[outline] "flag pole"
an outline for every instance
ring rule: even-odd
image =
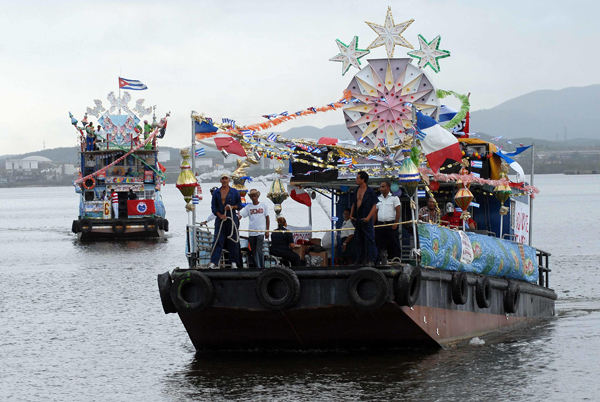
[[[529,197],[529,229],[528,227],[529,235],[529,246],[532,246],[532,227],[533,205],[533,197],[531,194]],[[531,154],[532,158],[531,163],[530,186],[534,187],[534,173],[535,147],[534,143],[532,143],[531,150],[532,150]]]
[[[414,199],[415,208],[411,207],[412,221],[414,250],[414,256],[416,261],[418,261],[417,248],[417,239],[416,220],[418,217],[417,210],[418,212],[418,185],[413,197]],[[415,127],[416,121],[416,108],[414,104],[411,105],[412,113],[413,138],[412,145],[413,149],[417,145],[416,140],[416,131]],[[412,157],[412,150],[411,155]]]
[[[195,128],[194,119],[193,117],[196,112],[192,110],[190,118],[191,118],[191,148],[190,146],[191,152],[192,166],[191,170],[194,177],[196,177],[195,166]],[[194,207],[192,214],[193,223],[195,226],[196,222],[196,211]],[[195,187],[194,192],[194,196],[196,196],[197,192],[197,187]]]

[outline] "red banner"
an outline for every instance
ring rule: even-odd
[[[148,199],[144,199],[140,200],[127,200],[127,211],[129,216],[151,215],[156,213],[155,207],[154,200]]]

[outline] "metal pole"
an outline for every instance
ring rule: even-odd
[[[533,206],[533,198],[530,194],[529,199],[529,207],[530,211],[529,216],[529,245],[532,246],[532,228]],[[532,157],[531,161],[531,165],[530,184],[532,187],[534,184],[534,173],[535,147],[533,142],[532,144],[531,151],[532,149],[531,157]]]
[[[331,191],[331,227],[332,231],[331,232],[331,265],[335,267],[335,232],[332,230],[335,229],[335,222],[333,218],[334,216],[338,216],[335,213],[335,191],[333,188]]]
[[[413,230],[413,238],[414,236],[413,242],[414,248],[413,250],[417,251],[417,238],[416,221],[418,218],[418,186],[413,197],[415,205],[416,211],[412,209],[413,215],[413,224],[412,222]],[[412,146],[416,147],[417,143],[416,142],[417,139],[415,129],[414,129],[416,117],[416,108],[413,103],[411,107],[412,115],[413,135],[413,139]],[[417,258],[415,254],[415,259]]]
[[[196,178],[195,169],[195,126],[193,116],[195,113],[195,111],[191,111],[191,146],[190,148],[191,152],[192,168],[191,166],[192,175],[193,173]],[[195,207],[192,212],[192,224],[194,224],[195,226],[196,220],[196,212]],[[195,188],[194,191],[194,197],[197,193],[197,188]]]
[[[309,225],[311,228],[312,230],[312,207],[310,206],[308,206],[308,211]],[[311,203],[312,205],[312,202]]]

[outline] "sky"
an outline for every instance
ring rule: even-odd
[[[429,40],[441,34],[440,49],[451,51],[451,57],[440,60],[441,73],[427,72],[436,87],[471,95],[471,110],[490,109],[510,99],[537,90],[600,84],[598,43],[600,39],[600,3],[594,1],[512,0],[493,2],[476,0],[454,1],[425,0],[413,1],[346,0],[308,1],[115,1],[0,1],[0,155],[26,153],[49,148],[76,146],[78,134],[70,124],[69,111],[79,120],[98,98],[106,108],[108,92],[118,93],[118,77],[140,80],[150,88],[145,91],[131,91],[133,108],[137,99],[145,98],[145,106],[157,105],[157,118],[171,111],[167,133],[160,145],[176,147],[188,146],[191,136],[190,112],[194,110],[218,121],[222,118],[235,119],[238,125],[263,122],[262,115],[322,106],[338,100],[357,70],[352,67],[343,77],[341,64],[328,60],[339,53],[335,40],[349,43],[356,34],[363,50],[378,36],[364,21],[383,24],[390,5],[395,24],[415,19],[402,35],[418,50],[418,34]],[[344,123],[341,110],[306,117],[277,127],[276,132],[307,125],[322,127]],[[386,58],[384,47],[377,47],[361,60],[363,67],[369,58]],[[406,57],[409,49],[397,46],[393,57]]]

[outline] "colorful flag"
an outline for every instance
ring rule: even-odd
[[[514,143],[510,140],[506,140],[506,143],[508,144],[512,144]]]
[[[443,128],[432,118],[417,110],[417,129],[426,135],[421,140],[421,145],[431,168],[436,173],[443,164],[447,158],[459,162],[462,158],[462,154],[458,140],[449,132]]]
[[[525,175],[523,169],[518,162],[515,161],[508,156],[504,153],[502,151],[494,153],[506,161],[511,168],[517,173],[517,182],[519,182],[524,181]]]
[[[219,151],[224,150],[229,153],[237,155],[243,157],[247,156],[247,155],[241,144],[235,139],[229,135],[225,134],[217,134],[210,138],[199,141],[204,145],[218,149]]]
[[[146,85],[144,85],[141,81],[137,80],[134,80],[118,77],[119,84],[119,88],[121,89],[134,90],[144,90],[148,89]]]
[[[521,146],[516,148],[516,149],[514,152],[506,153],[503,152],[504,155],[513,156],[515,156],[523,152],[531,147],[531,145],[527,146],[522,146],[524,145],[520,144]]]
[[[502,138],[503,138],[502,134],[501,136],[498,136],[491,139],[493,141],[498,141]]]
[[[417,192],[418,198],[422,198],[426,197],[426,191],[424,190],[418,190]]]
[[[127,200],[127,212],[129,216],[151,215],[156,213],[155,207],[154,200],[150,199],[140,199],[136,200]]]
[[[195,150],[195,157],[204,156],[205,154],[205,148],[202,147]]]
[[[200,122],[196,121],[194,122],[195,132],[195,136],[197,140],[199,140],[212,137],[217,131],[219,129],[211,123],[204,121]]]
[[[471,163],[471,167],[476,168],[482,168],[482,161],[476,161],[472,160]]]
[[[267,140],[272,142],[276,141],[277,137],[277,134],[273,133],[271,133],[267,138]]]
[[[160,170],[164,173],[166,172],[166,167],[161,164],[160,163],[159,161],[158,163],[157,163]]]
[[[309,193],[308,193],[304,190],[298,187],[294,186],[288,185],[288,194],[289,192],[291,198],[296,201],[309,207],[312,205],[312,201]]]

